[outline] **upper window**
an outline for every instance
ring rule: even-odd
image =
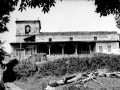
[[[49,38],[49,42],[52,42],[52,38]]]
[[[25,34],[29,34],[31,30],[31,29],[30,25],[26,25],[25,28]]]
[[[72,40],[73,42],[73,37],[69,37],[71,42]]]
[[[98,37],[94,36],[94,40],[97,40],[97,38]]]

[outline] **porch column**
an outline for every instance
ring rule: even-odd
[[[35,48],[35,54],[37,54],[37,45]]]
[[[25,52],[26,52],[24,48],[24,56],[23,54],[25,60],[25,55],[26,57]]]
[[[49,47],[49,56],[51,53],[50,48],[50,44],[48,47]]]
[[[74,44],[73,42],[73,44],[75,48],[75,54],[77,55],[78,54],[77,49],[77,45],[79,44]]]
[[[91,47],[89,42],[89,47],[90,55],[92,51],[91,52]]]
[[[62,55],[64,55],[64,48],[65,44],[60,44],[60,45],[62,48]]]
[[[48,47],[49,55],[51,55],[51,49],[50,49],[52,45],[53,44],[46,44]]]
[[[77,49],[77,43],[75,46],[75,54],[77,55],[78,54]]]
[[[19,54],[19,61],[21,61],[21,51],[22,43],[20,42]]]

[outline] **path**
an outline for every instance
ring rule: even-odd
[[[12,83],[5,83],[6,86],[12,90],[24,90],[20,88],[19,87]]]

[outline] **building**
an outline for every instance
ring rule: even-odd
[[[118,54],[120,53],[119,48],[120,50],[120,38],[118,33],[114,31],[110,32],[106,31],[99,31],[93,32],[88,31],[72,32],[41,32],[41,24],[39,20],[34,20],[24,21],[20,20],[22,21],[16,21],[16,42],[14,42],[10,43],[10,44],[12,48],[12,53],[17,57],[20,59],[24,59],[32,55],[39,53],[45,53],[48,55],[53,55],[75,54],[87,54],[96,52],[105,53],[111,53]]]

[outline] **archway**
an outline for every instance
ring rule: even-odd
[[[75,52],[75,46],[71,43],[66,43],[64,47],[64,53],[67,54],[74,54]]]
[[[59,43],[53,43],[50,48],[51,52],[51,54],[62,54],[62,48]]]
[[[48,50],[48,46],[44,43],[40,43],[38,47],[37,48],[37,53],[44,53],[49,54]]]
[[[81,42],[77,45],[78,53],[79,54],[89,54],[90,52],[89,48],[89,44],[86,42]]]

